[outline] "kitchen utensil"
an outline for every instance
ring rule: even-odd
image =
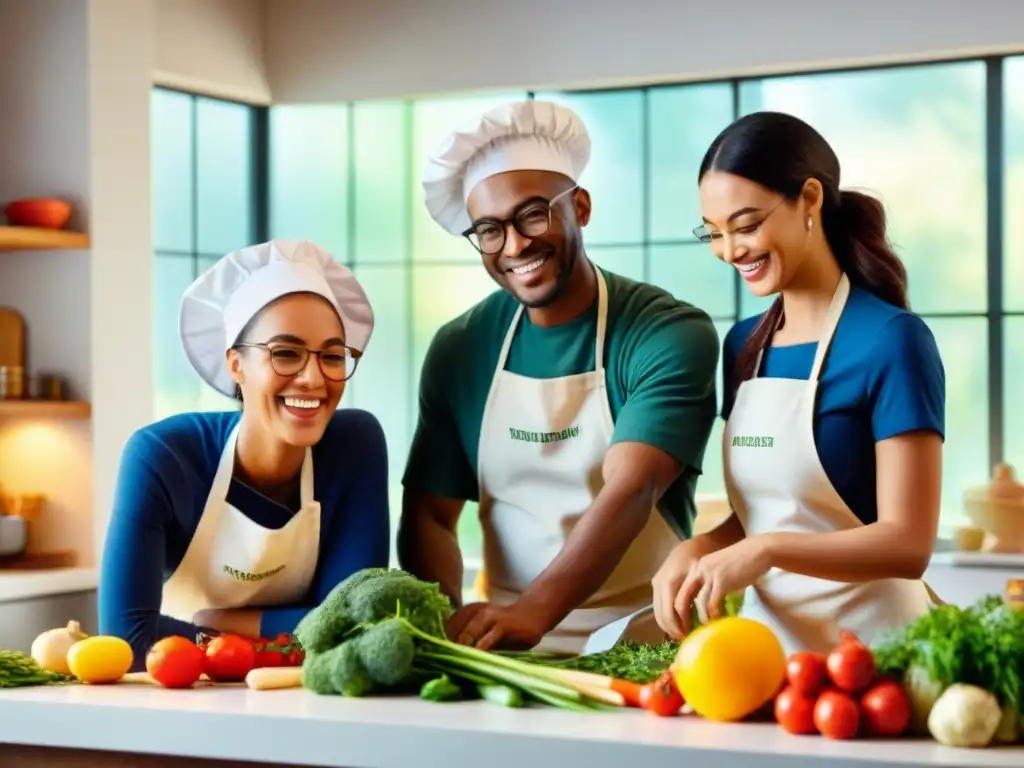
[[[15,367],[25,369],[25,325],[23,317],[14,309],[4,307],[0,309],[0,367]]]
[[[625,637],[636,622],[649,618],[653,612],[653,606],[648,606],[608,624],[592,633],[585,644],[582,654],[587,655],[604,652],[611,649],[615,644]]]
[[[1024,552],[1024,486],[1016,480],[1013,467],[1004,463],[996,466],[990,485],[969,488],[963,493],[966,514],[973,524],[988,534],[984,549],[989,552],[1010,553]]]
[[[72,211],[71,206],[66,201],[54,198],[32,198],[12,201],[5,206],[4,213],[11,226],[33,227],[62,230],[69,221]]]

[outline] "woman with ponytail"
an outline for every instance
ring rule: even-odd
[[[746,116],[722,131],[707,151],[698,174],[703,223],[694,232],[720,260],[738,269],[752,294],[777,297],[765,314],[739,322],[726,337],[723,359],[726,387],[723,400],[725,481],[733,515],[718,528],[680,544],[655,577],[655,611],[661,628],[679,638],[689,631],[692,606],[703,620],[719,615],[725,595],[748,588],[743,613],[770,626],[787,650],[828,651],[846,629],[866,642],[888,628],[905,625],[938,600],[921,579],[932,553],[938,524],[945,403],[944,368],[928,325],[908,309],[906,270],[887,241],[884,209],[877,199],[840,188],[840,163],[830,146],[811,126],[787,114],[763,112]]]

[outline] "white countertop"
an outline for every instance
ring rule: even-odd
[[[0,569],[0,603],[37,598],[46,596],[96,590],[98,583],[98,571],[94,568],[61,568],[57,569],[24,570]]]
[[[821,737],[792,737],[773,724],[715,724],[693,717],[659,718],[637,710],[597,714],[570,713],[548,708],[513,710],[479,702],[444,704],[424,702],[414,698],[347,698],[320,696],[301,690],[254,691],[234,686],[171,691],[144,685],[80,686],[82,685],[0,690],[0,743],[115,751],[342,768],[401,768],[439,766],[446,768],[562,768],[575,762],[593,768],[620,768],[625,765],[647,768],[797,768],[820,765],[867,766],[954,766],[966,768],[1024,766],[1024,748],[956,750],[925,740],[831,742]]]

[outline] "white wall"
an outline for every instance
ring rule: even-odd
[[[15,492],[42,492],[51,497],[42,522],[44,548],[77,548],[87,564],[94,554],[93,544],[105,529],[121,448],[133,429],[150,420],[152,411],[150,190],[149,185],[149,95],[153,64],[153,0],[0,0],[0,187],[0,200],[40,195],[64,197],[73,203],[76,212],[70,226],[88,231],[93,239],[89,251],[0,254],[0,303],[18,308],[27,321],[30,372],[57,372],[68,378],[72,395],[93,402],[93,421],[8,421],[0,426],[0,481]]]
[[[158,0],[156,4],[154,82],[158,84],[213,96],[258,104],[270,103],[270,95],[263,55],[263,16],[261,0]]]
[[[275,103],[318,102],[460,91],[613,85],[664,80],[707,79],[742,74],[979,53],[1024,50],[1024,9],[1018,0],[860,0],[851,3],[822,0],[736,0],[718,4],[703,0],[590,0],[519,0],[513,3],[486,0],[265,0],[266,55],[270,86]]]

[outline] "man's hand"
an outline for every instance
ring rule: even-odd
[[[515,604],[504,606],[478,602],[469,604],[455,613],[448,622],[447,631],[450,638],[459,644],[472,646],[482,650],[500,649],[507,650],[529,650],[538,645],[548,630],[543,624],[544,618]]]

